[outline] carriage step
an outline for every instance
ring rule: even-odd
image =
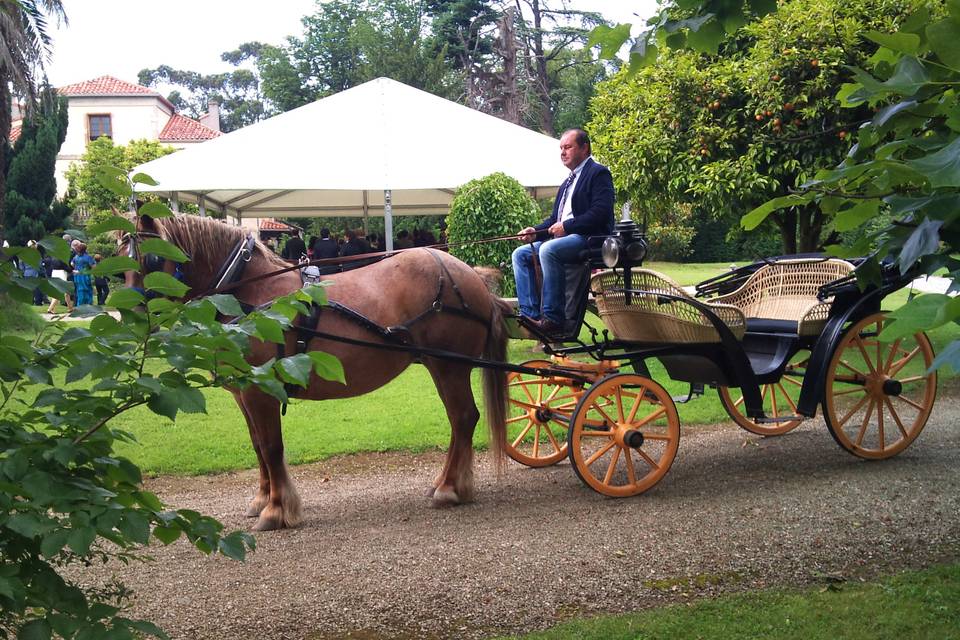
[[[806,417],[802,416],[794,415],[785,416],[781,415],[781,416],[772,417],[752,418],[753,421],[758,424],[776,424],[784,422],[799,421],[806,420]]]
[[[672,399],[675,403],[683,404],[688,402],[695,398],[702,396],[704,393],[705,385],[702,383],[690,383],[688,391],[685,395],[681,395],[673,396]]]

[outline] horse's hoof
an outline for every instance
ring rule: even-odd
[[[282,528],[280,520],[275,518],[268,518],[260,517],[253,527],[252,531],[270,531]]]
[[[257,505],[251,504],[245,513],[245,517],[252,518],[258,518],[263,508]]]
[[[435,508],[454,506],[460,504],[460,501],[459,497],[455,491],[451,489],[441,488],[436,488],[432,497],[432,503]]]
[[[431,486],[425,493],[425,496],[432,499],[436,491],[436,487]]]

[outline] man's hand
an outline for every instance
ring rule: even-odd
[[[558,221],[549,227],[549,231],[553,238],[559,238],[565,236],[566,234],[562,221]]]
[[[536,236],[536,228],[529,226],[521,230],[518,234],[518,238],[521,242],[528,243],[533,242]]]

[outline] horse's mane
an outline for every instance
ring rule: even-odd
[[[165,240],[175,245],[190,256],[191,260],[197,263],[205,263],[208,268],[215,270],[241,240],[247,236],[247,230],[241,227],[228,224],[218,219],[184,214],[178,214],[173,216],[156,220],[161,237]],[[279,267],[290,265],[258,240],[255,248],[270,263]]]

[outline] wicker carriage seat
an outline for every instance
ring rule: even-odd
[[[746,318],[747,331],[753,333],[792,334],[802,336],[815,336],[822,332],[828,317],[832,299],[821,301],[816,297],[821,286],[850,274],[855,267],[850,263],[839,259],[796,259],[779,261],[762,267],[752,274],[740,288],[730,293],[711,299],[710,303],[731,305],[741,310]]]
[[[591,276],[591,289],[594,293],[599,315],[615,338],[633,342],[687,344],[720,343],[721,339],[717,329],[705,315],[692,304],[693,298],[667,276],[648,269],[632,269],[629,286],[625,283],[623,271],[606,270]],[[706,304],[713,313],[721,319],[738,340],[742,337],[746,329],[745,315],[735,306],[711,302]],[[626,289],[631,291],[628,301]],[[672,296],[666,299],[662,294]]]

